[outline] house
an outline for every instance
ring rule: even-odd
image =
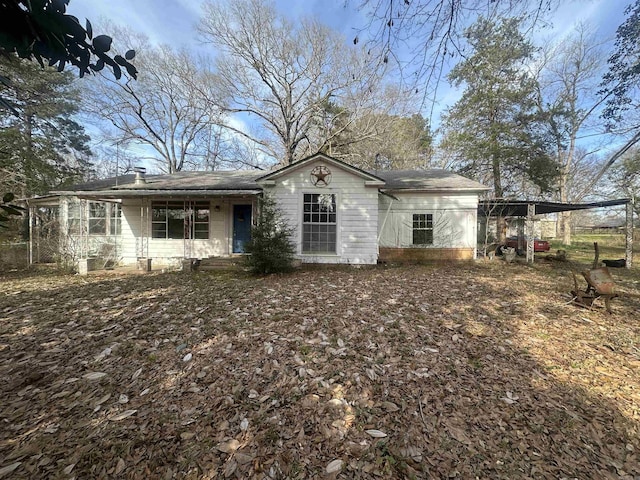
[[[269,173],[250,171],[210,172],[181,172],[169,175],[144,176],[143,172],[78,185],[30,200],[29,207],[35,215],[39,209],[57,208],[61,244],[78,259],[108,255],[125,265],[151,259],[154,265],[171,265],[184,259],[241,255],[250,236],[260,195],[271,195],[287,220],[295,229],[294,242],[298,259],[306,263],[374,264],[381,261],[435,259],[471,259],[475,257],[478,195],[488,189],[479,183],[444,170],[392,171],[365,171],[323,154],[317,154]],[[34,245],[39,237],[37,222],[32,222]]]

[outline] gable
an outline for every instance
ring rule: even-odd
[[[367,186],[375,186],[379,187],[384,186],[385,181],[377,175],[365,171],[322,153],[318,153],[282,168],[256,179],[256,183],[268,186],[275,185],[276,180],[281,180],[285,178],[296,178],[302,181],[305,175],[309,177],[308,182],[315,186],[329,186],[321,184],[328,178],[333,179],[336,174],[343,178],[346,175],[359,179]]]

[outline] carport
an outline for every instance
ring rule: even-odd
[[[492,200],[480,201],[478,207],[478,214],[487,217],[520,217],[525,218],[527,248],[526,257],[529,263],[534,262],[534,234],[533,221],[535,215],[608,207],[626,205],[626,214],[625,235],[626,243],[625,254],[626,268],[631,268],[633,257],[633,204],[631,199],[623,199],[586,203],[561,203],[541,201],[509,200]]]

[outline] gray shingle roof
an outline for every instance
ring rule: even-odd
[[[119,191],[125,191],[129,194],[135,191],[201,191],[213,190],[218,191],[240,191],[249,190],[258,191],[263,189],[255,180],[265,175],[263,171],[254,170],[248,171],[186,172],[162,175],[146,175],[146,184],[135,185],[135,175],[124,175],[118,177],[117,186],[115,177],[76,185],[64,189],[64,192],[109,192],[113,194]],[[482,184],[445,170],[432,169],[430,170],[394,170],[374,171],[368,172],[386,181],[383,190],[395,191],[408,189],[413,190],[440,191],[453,190],[482,191],[488,189]]]
[[[404,189],[425,190],[474,190],[481,191],[489,189],[478,182],[446,170],[440,169],[429,169],[427,170],[388,170],[372,171],[373,174],[385,180],[386,184],[383,188],[386,190],[400,190]]]
[[[66,192],[85,191],[118,190],[261,190],[254,180],[265,173],[256,169],[249,171],[227,171],[205,172],[180,172],[162,175],[145,175],[146,183],[137,186],[134,181],[135,175],[118,176],[117,187],[115,177],[97,181],[74,185],[65,189]]]

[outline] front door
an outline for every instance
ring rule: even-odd
[[[233,242],[232,249],[233,253],[244,253],[244,244],[251,239],[252,213],[252,205],[233,205]]]

